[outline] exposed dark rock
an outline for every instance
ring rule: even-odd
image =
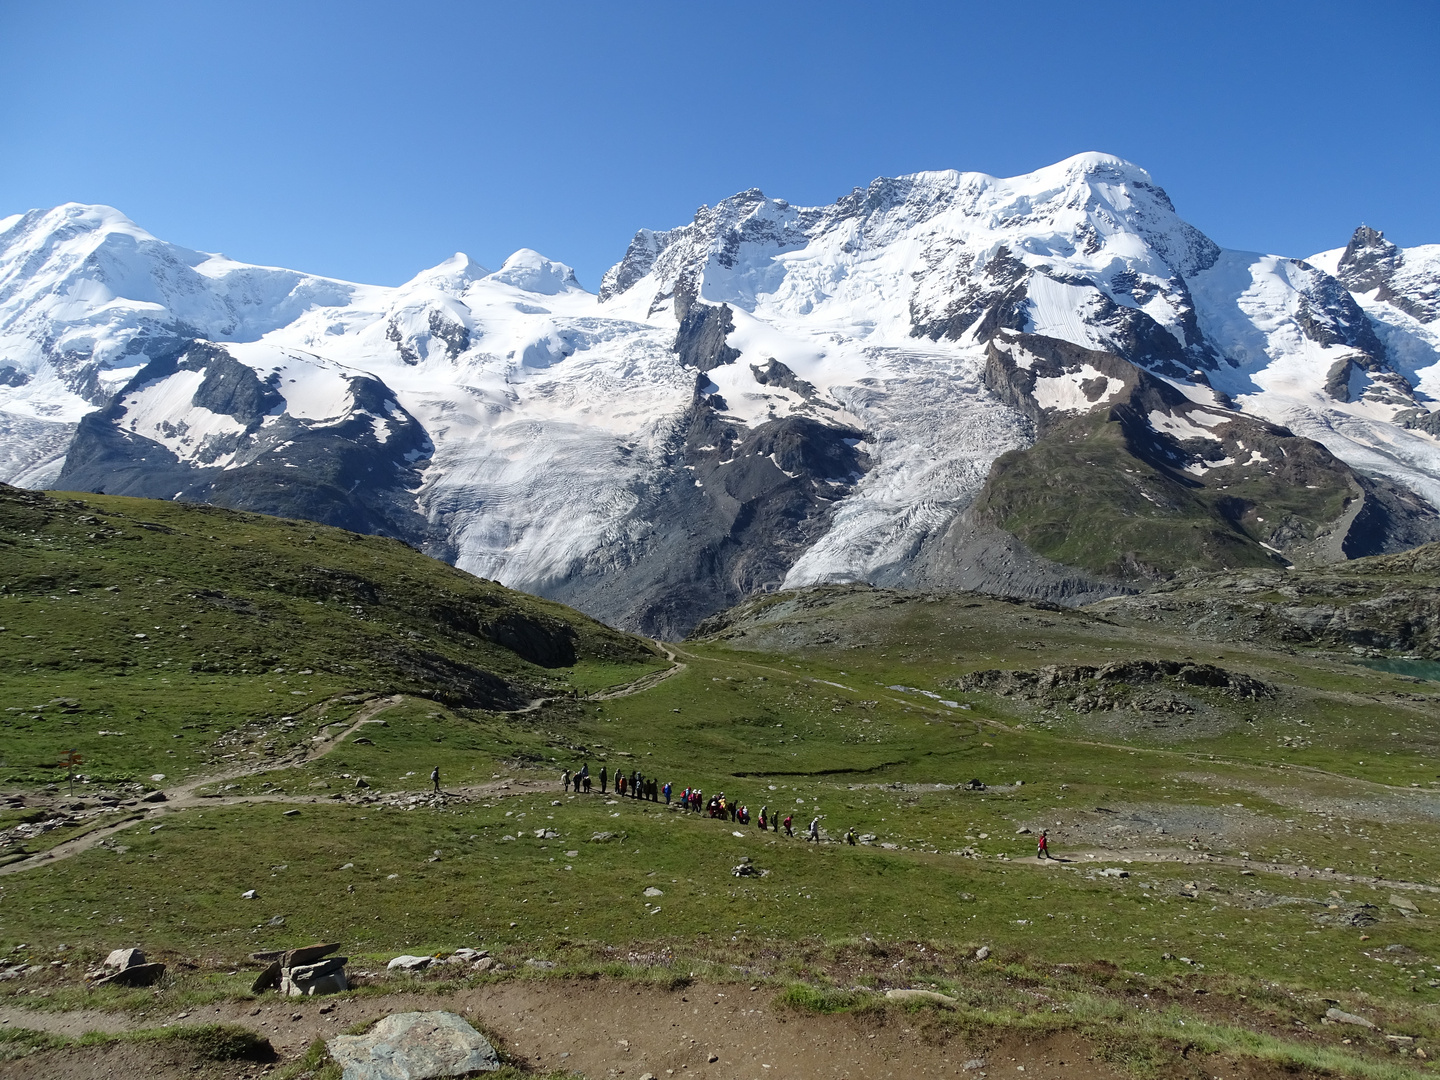
[[[547,592],[547,596],[586,610],[604,612],[610,622],[674,641],[685,636],[699,620],[755,592],[778,589],[793,562],[827,529],[835,502],[850,492],[869,466],[869,458],[855,446],[866,433],[794,414],[749,428],[724,416],[714,396],[700,391],[687,414],[667,474],[642,490],[634,519],[647,525],[646,533],[601,550],[583,570]]]
[[[1440,515],[1396,484],[1357,474],[1318,443],[1216,404],[1200,407],[1167,382],[1117,356],[1038,335],[1004,333],[991,340],[987,358],[986,385],[1035,424],[1035,444],[1000,456],[979,496],[941,543],[930,543],[922,583],[935,584],[955,578],[969,588],[988,589],[996,584],[972,569],[998,554],[987,527],[1011,532],[1034,554],[1076,570],[1085,581],[1061,586],[1052,570],[1034,565],[1048,589],[1067,588],[1097,600],[1096,590],[1159,580],[1182,569],[1275,564],[1280,556],[1309,564],[1389,551],[1440,537]],[[1089,394],[1090,410],[1042,408],[1035,394],[1037,380],[1077,376],[1093,368],[1092,390],[1105,378],[1105,394]],[[946,562],[965,567],[968,577],[946,572]],[[1183,439],[1172,433],[1176,427],[1198,433]],[[1158,414],[1174,422],[1151,423]]]
[[[1030,270],[1005,247],[1001,246],[986,264],[978,279],[970,278],[962,291],[949,303],[938,317],[926,318],[912,307],[912,336],[940,339],[958,340],[974,327],[974,339],[986,342],[1000,329],[1023,330],[1026,325],[1026,305]]]
[[[398,537],[442,556],[448,553],[438,532],[417,509],[414,493],[421,483],[420,469],[433,450],[428,435],[378,379],[359,375],[349,379],[350,411],[340,422],[317,423],[276,413],[285,402],[250,369],[231,358],[221,346],[192,341],[148,363],[108,405],[81,420],[56,486],[73,490],[207,503],[285,517],[303,518],[367,533]],[[179,459],[168,447],[127,429],[125,399],[130,393],[183,370],[206,373],[193,401],[244,424],[243,432],[207,438],[197,449],[195,462]],[[385,426],[384,442],[377,434],[377,422]],[[222,467],[222,457],[235,467]]]
[[[556,619],[553,625],[544,625],[538,619],[519,613],[511,612],[483,624],[478,628],[481,635],[537,665],[550,668],[572,666],[576,661],[575,634],[573,628]]]
[[[1197,708],[1186,692],[1198,688],[1220,691],[1228,696],[1250,701],[1274,696],[1274,690],[1268,684],[1247,675],[1208,664],[1167,660],[1135,660],[1109,663],[1101,666],[1072,666],[1052,665],[1032,670],[989,670],[974,672],[945,684],[966,692],[989,692],[1053,706],[1060,703],[1079,713],[1122,708],[1138,712],[1192,714]]]
[[[804,398],[808,399],[817,396],[817,391],[813,384],[798,378],[789,367],[776,359],[770,357],[764,365],[749,365],[756,381],[762,385],[773,386],[791,391]]]
[[[1384,238],[1384,233],[1362,224],[1355,231],[1338,263],[1338,278],[1350,291],[1363,293],[1388,285],[1403,261],[1403,254],[1397,246]]]
[[[732,363],[740,357],[740,352],[726,344],[726,337],[734,328],[733,316],[727,304],[714,305],[697,302],[690,306],[681,320],[674,344],[674,349],[683,364],[703,372]]]
[[[1424,431],[1440,439],[1440,411],[1431,412],[1419,408],[1398,413],[1395,417],[1395,422],[1408,429]]]

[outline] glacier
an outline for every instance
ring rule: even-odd
[[[570,267],[523,248],[492,272],[461,253],[391,288],[236,262],[160,241],[111,207],[70,204],[0,219],[0,481],[34,487],[70,483],[117,493],[204,499],[395,534],[486,578],[569,602],[619,625],[673,636],[750,592],[825,581],[896,581],[978,496],[997,457],[1034,441],[1034,423],[986,384],[987,347],[1003,332],[1041,335],[1124,358],[1198,401],[1281,425],[1320,443],[1352,467],[1389,478],[1440,506],[1440,246],[1398,250],[1377,234],[1305,259],[1223,250],[1182,219],[1148,172],[1116,157],[1090,152],[1016,178],[944,170],[876,180],[824,207],[799,207],[752,189],[699,210],[691,222],[666,231],[641,229],[595,293],[583,289]],[[1079,402],[1088,374],[1046,387],[1055,404]]]

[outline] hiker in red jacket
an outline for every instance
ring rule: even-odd
[[[1050,859],[1048,848],[1048,835],[1047,831],[1042,829],[1037,839],[1037,859]]]

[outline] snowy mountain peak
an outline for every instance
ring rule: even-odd
[[[551,296],[570,291],[583,291],[572,268],[565,264],[547,259],[534,250],[522,247],[506,259],[500,270],[490,275],[488,280],[513,286],[528,292]]]
[[[1363,224],[1356,229],[1337,264],[1337,276],[1352,292],[1369,292],[1389,281],[1402,262],[1403,256],[1399,248],[1385,238],[1383,233]]]
[[[430,287],[456,295],[460,294],[474,282],[489,276],[491,272],[461,251],[435,266],[422,271],[401,287],[401,291],[407,291],[419,287]]]
[[[279,511],[407,537],[470,570],[654,633],[684,633],[695,619],[756,590],[833,579],[896,584],[946,580],[951,525],[970,510],[1004,451],[1028,453],[1053,425],[1127,423],[1128,437],[1202,458],[1156,457],[1157,467],[1184,470],[1242,469],[1281,468],[1290,443],[1256,451],[1248,439],[1293,438],[1235,425],[1263,421],[1323,444],[1350,465],[1389,476],[1440,505],[1440,246],[1400,249],[1370,228],[1311,261],[1221,249],[1183,220],[1147,171],[1111,154],[1085,153],[1015,177],[943,169],[876,179],[825,206],[801,207],[752,187],[700,209],[676,229],[640,229],[593,297],[567,266],[522,248],[493,273],[460,252],[395,288],[348,283],[193,251],[157,239],[115,209],[74,204],[0,218],[0,479],[38,486],[57,482]],[[1001,352],[1014,358],[1007,379],[990,377]]]

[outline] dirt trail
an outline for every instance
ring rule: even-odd
[[[106,839],[143,821],[153,821],[176,811],[203,805],[231,804],[245,802],[314,802],[316,798],[306,796],[260,795],[229,798],[204,797],[198,794],[200,788],[213,784],[221,784],[255,774],[302,766],[324,755],[365,724],[376,722],[379,714],[402,703],[405,699],[403,695],[395,695],[367,702],[339,733],[323,737],[309,746],[280,759],[232,769],[219,773],[191,779],[164,792],[166,802],[142,805],[110,824],[61,843],[41,853],[0,867],[0,875],[17,873],[66,858],[91,849]]]
[[[267,1036],[284,1061],[294,1060],[316,1037],[333,1037],[357,1023],[400,1011],[444,1009],[460,1013],[497,1039],[502,1049],[527,1071],[571,1070],[587,1077],[681,1076],[698,1080],[731,1080],[738,1077],[780,1080],[958,1077],[1000,1072],[1044,1079],[1119,1080],[1128,1074],[1095,1059],[1086,1043],[1072,1035],[1030,1039],[1010,1034],[950,1036],[925,1027],[932,1013],[892,1011],[865,1014],[813,1015],[776,1007],[773,987],[694,984],[676,991],[615,981],[512,980],[443,995],[420,992],[337,999],[267,999],[193,1008],[185,1017],[158,1013],[125,1021],[131,1028],[220,1021],[244,1024]],[[96,1047],[38,1054],[0,1067],[4,1077],[67,1080],[119,1074],[115,1050]],[[32,1027],[75,1037],[91,1029],[94,1014],[33,1014],[20,1009],[0,1008],[0,1027]],[[186,1063],[158,1068],[154,1064],[130,1074],[162,1077],[196,1075]],[[227,1068],[206,1067],[204,1077],[257,1075],[261,1067],[239,1062]],[[128,1068],[137,1068],[132,1043]]]
[[[687,669],[689,665],[677,659],[677,653],[664,643],[657,640],[651,642],[663,652],[672,666],[661,671],[650,673],[634,681],[588,695],[584,700],[591,701],[609,700],[635,694],[652,688],[662,682],[679,674]]]
[[[192,779],[164,791],[165,802],[136,806],[107,824],[24,859],[0,866],[0,876],[23,872],[87,851],[113,836],[144,821],[154,821],[176,811],[206,806],[270,803],[318,803],[321,798],[312,795],[256,794],[233,796],[200,796],[200,788],[284,769],[300,767],[326,755],[368,723],[381,723],[378,715],[405,702],[405,694],[371,699],[346,723],[325,725],[312,742],[278,759],[246,765]],[[677,660],[676,653],[662,642],[655,643],[673,666],[587,697],[581,700],[609,700],[643,692],[686,669],[687,665]],[[462,798],[485,798],[537,793],[550,789],[547,781],[501,780],[490,783],[446,790],[445,795]],[[530,712],[560,698],[541,698],[514,712]],[[342,730],[324,734],[337,726]]]

